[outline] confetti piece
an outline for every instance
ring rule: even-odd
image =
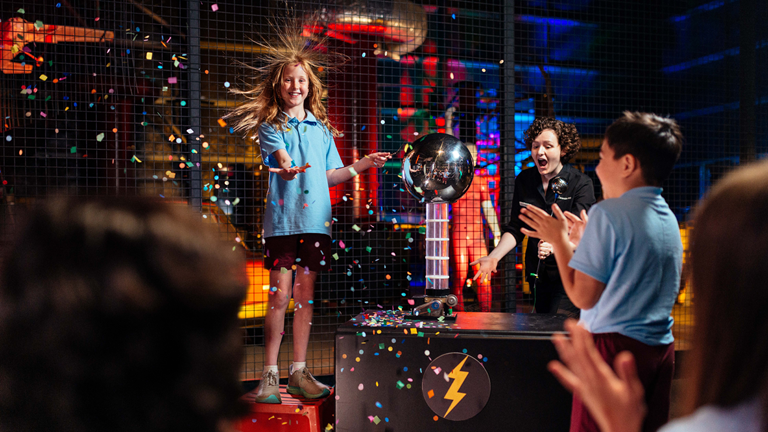
[[[361,382],[358,386],[358,390],[362,391],[363,389],[364,391],[364,384],[362,383]]]
[[[49,78],[44,74],[41,74],[39,78],[41,79],[39,80],[45,81]]]
[[[353,178],[354,177],[358,175],[358,174],[354,168],[350,167],[349,170],[349,171]]]
[[[104,139],[105,135],[104,133],[101,133],[97,135],[96,138],[97,141],[100,142]]]
[[[153,56],[153,53],[151,52],[147,52],[146,55],[146,59],[148,60],[152,60]]]
[[[167,81],[168,81],[169,84],[176,84],[177,82],[177,77],[169,77]]]
[[[75,153],[77,152],[77,148],[78,147],[75,146],[71,147],[70,151],[71,153]]]
[[[428,392],[428,396],[430,399],[434,396],[434,392],[433,390],[429,390]]]
[[[21,8],[17,10],[17,13],[24,14],[25,14],[25,10],[22,8]]]
[[[215,4],[211,5],[212,12],[213,11],[218,11],[219,8],[217,4]]]
[[[38,30],[44,28],[44,23],[41,21],[40,20],[36,20],[34,24],[35,28]]]
[[[221,118],[219,119],[218,120],[218,124],[222,127],[226,127],[227,125],[227,123]]]
[[[355,224],[352,227],[352,229],[358,232],[362,229],[361,228]]]

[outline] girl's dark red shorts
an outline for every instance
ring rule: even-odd
[[[331,237],[324,234],[308,233],[284,236],[278,236],[265,238],[264,251],[264,267],[268,270],[285,268],[290,271],[294,266],[307,268],[311,271],[320,272],[329,270],[329,259],[331,255]]]

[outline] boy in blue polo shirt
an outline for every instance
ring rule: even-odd
[[[639,375],[644,387],[648,412],[643,431],[655,431],[668,420],[671,383],[674,369],[674,349],[671,312],[678,292],[682,263],[682,245],[677,220],[662,197],[660,185],[669,175],[681,152],[683,137],[675,121],[652,114],[626,112],[606,130],[596,172],[602,184],[604,200],[591,208],[588,215],[582,211],[582,220],[571,214],[565,215],[553,205],[554,218],[538,208],[525,208],[519,218],[533,229],[524,234],[552,243],[560,274],[567,293],[575,305],[582,309],[580,324],[592,333],[598,350],[610,365],[620,351],[630,351],[636,359]],[[570,431],[599,431],[598,427],[578,397],[574,396]]]

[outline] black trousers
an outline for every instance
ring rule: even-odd
[[[566,315],[572,318],[578,319],[580,314],[580,309],[574,305],[568,297],[560,280],[552,280],[548,275],[547,271],[541,269],[538,281],[532,277],[528,280],[530,288],[534,296],[534,313],[552,314],[556,313]]]

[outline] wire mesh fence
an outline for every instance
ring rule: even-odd
[[[365,309],[410,307],[425,292],[425,205],[406,192],[399,172],[404,145],[430,133],[448,133],[475,147],[475,179],[469,192],[451,206],[451,291],[461,296],[460,311],[531,312],[535,298],[522,255],[534,242],[525,242],[504,258],[490,281],[477,281],[469,263],[493,251],[511,214],[515,177],[535,164],[523,135],[536,117],[555,117],[577,127],[582,147],[569,164],[592,179],[598,201],[603,197],[595,169],[605,128],[625,110],[654,112],[677,119],[688,142],[662,194],[678,219],[686,251],[696,203],[721,176],[745,161],[766,155],[768,144],[766,125],[755,120],[766,117],[766,78],[755,72],[766,66],[766,28],[736,26],[747,19],[739,1],[654,2],[574,0],[445,1],[441,0],[283,1],[124,1],[32,2],[5,1],[0,8],[2,151],[2,225],[12,227],[22,207],[50,194],[148,196],[195,207],[245,259],[250,288],[241,313],[247,355],[242,378],[258,378],[264,365],[264,323],[271,288],[262,245],[265,208],[279,203],[266,202],[269,175],[255,135],[236,133],[226,114],[245,100],[231,91],[263,80],[245,65],[263,66],[266,41],[277,39],[282,19],[312,17],[303,27],[304,38],[318,51],[341,54],[346,60],[315,71],[325,84],[323,100],[332,124],[342,133],[334,140],[345,166],[379,150],[394,153],[385,167],[370,169],[331,189],[333,244],[327,255],[331,270],[318,275],[307,363],[315,374],[333,374],[333,335],[336,327]],[[686,280],[673,312],[678,348],[687,348],[693,322],[691,308],[696,293]],[[292,356],[292,314],[288,312],[279,365],[284,375]],[[306,211],[313,211],[313,196],[305,196]],[[766,10],[754,10],[753,14],[765,18]]]

